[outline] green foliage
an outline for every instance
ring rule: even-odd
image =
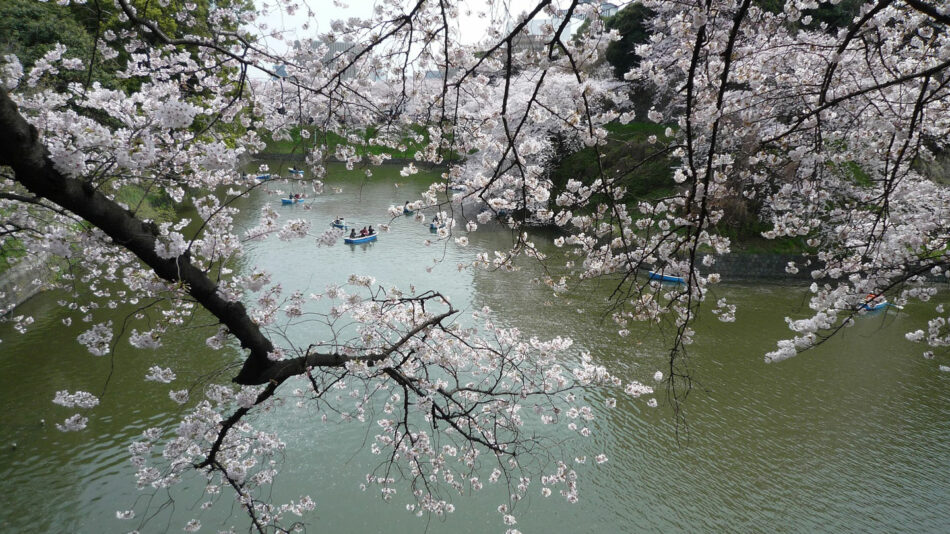
[[[802,14],[805,16],[811,16],[813,20],[808,28],[816,28],[822,23],[828,24],[828,30],[833,32],[839,29],[848,27],[852,22],[855,16],[859,13],[861,8],[866,2],[866,0],[841,0],[838,4],[822,3],[817,9],[807,10]]]
[[[553,167],[551,177],[556,189],[562,189],[570,178],[589,184],[599,176],[599,169],[603,168],[607,175],[623,174],[622,182],[628,192],[628,201],[661,197],[670,193],[675,185],[672,179],[671,167],[674,163],[667,157],[658,153],[664,139],[665,126],[652,123],[637,122],[626,124],[612,123],[605,126],[609,133],[608,143],[600,148],[600,163],[595,148],[586,148],[560,158]],[[654,134],[662,143],[650,144],[648,138]]]
[[[98,82],[107,87],[116,89],[135,90],[142,80],[122,80],[112,75],[130,60],[132,53],[121,46],[116,47],[119,57],[104,62],[100,54],[95,52],[94,43],[109,31],[119,34],[129,29],[131,23],[120,19],[120,8],[109,2],[101,2],[60,6],[55,3],[36,0],[1,0],[0,5],[0,55],[12,54],[17,56],[26,70],[58,43],[67,46],[66,57],[82,59],[86,70],[61,72],[58,83],[64,86],[70,82]],[[252,3],[246,0],[202,0],[194,0],[195,7],[191,12],[195,23],[187,27],[174,16],[177,10],[162,8],[157,2],[146,0],[130,0],[131,4],[140,16],[156,22],[165,34],[176,37],[183,33],[205,37],[214,37],[206,23],[211,6],[222,7],[237,6],[239,10],[253,9]],[[158,37],[146,35],[146,45],[158,45]],[[91,63],[92,68],[91,77],[88,68]]]
[[[640,59],[634,52],[636,46],[645,42],[649,39],[646,23],[655,13],[638,2],[628,5],[606,20],[606,28],[615,29],[622,35],[620,40],[609,44],[605,54],[606,59],[612,66],[616,77],[620,78],[632,68],[638,65]]]
[[[672,194],[676,187],[672,177],[673,160],[658,151],[670,140],[663,135],[667,126],[648,122],[636,122],[627,124],[611,123],[605,127],[609,132],[608,143],[600,148],[600,165],[594,148],[586,148],[563,157],[553,166],[551,177],[556,190],[563,190],[568,178],[590,183],[597,178],[602,167],[606,175],[618,174],[622,175],[621,183],[627,188],[627,194],[624,200],[632,213],[636,213],[635,204],[640,200],[658,199]],[[716,230],[733,241],[733,248],[736,252],[788,254],[806,252],[812,252],[800,237],[792,238],[766,239],[761,233],[770,230],[770,224],[759,220],[756,214],[744,206],[718,206],[733,214],[727,223],[721,223]],[[651,144],[648,140],[652,134],[658,138],[657,144]],[[605,199],[599,199],[595,196],[594,203]],[[649,160],[637,166],[643,160]]]
[[[77,57],[77,53],[89,51],[93,41],[82,24],[67,10],[52,3],[44,3],[33,0],[4,0],[0,5],[0,48],[3,54],[15,54],[26,69],[30,68],[43,55],[54,48],[54,44],[63,43],[70,51],[69,57]]]
[[[873,185],[873,180],[869,174],[855,162],[851,161],[847,161],[837,166],[837,170],[845,175],[846,177],[859,185],[866,186],[868,187]]]
[[[827,24],[827,31],[835,33],[838,29],[848,27],[867,0],[842,0],[836,4],[826,3],[820,4],[818,8],[803,11],[802,17],[811,16],[812,20],[809,24],[803,26],[810,29],[818,29],[822,23]],[[781,13],[786,0],[755,0],[753,4],[766,11],[773,13]],[[798,27],[802,26],[800,21]]]
[[[73,12],[53,3],[45,3],[34,0],[2,0],[0,4],[0,55],[12,54],[18,57],[25,70],[30,69],[43,55],[54,49],[55,44],[59,43],[68,47],[65,57],[87,59],[93,47],[93,39],[80,21],[76,19]],[[65,82],[82,80],[86,77],[86,72],[68,71],[62,73]]]
[[[775,14],[781,13],[785,4],[786,0],[753,0],[752,5],[753,5],[765,11]]]

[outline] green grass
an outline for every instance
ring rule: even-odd
[[[171,199],[163,191],[153,191],[146,194],[145,189],[137,186],[127,186],[122,188],[116,196],[115,201],[124,204],[141,219],[149,219],[159,222],[173,221],[176,217],[175,209]]]

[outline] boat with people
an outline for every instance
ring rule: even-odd
[[[271,174],[263,174],[255,176],[255,179],[261,181],[266,181],[271,179]]]
[[[305,171],[301,169],[297,169],[296,167],[292,167],[288,172],[293,175],[300,176],[298,177],[303,177]]]
[[[446,226],[442,223],[441,223],[434,222],[430,223],[430,230],[433,231],[433,232],[445,227]]]
[[[408,216],[414,214],[414,210],[410,209],[409,206],[409,201],[404,202],[403,210],[403,214]]]
[[[349,236],[345,236],[344,243],[349,244],[356,244],[365,243],[377,240],[378,235],[371,225],[368,228],[366,227],[357,232],[355,228],[351,229]]]
[[[861,305],[860,309],[868,312],[872,312],[881,311],[885,309],[890,306],[890,303],[885,300],[880,302],[870,303],[865,303]]]
[[[374,233],[369,235],[352,237],[344,237],[344,244],[358,244],[371,242],[377,240],[378,234]]]
[[[650,280],[654,281],[658,281],[662,283],[681,284],[686,284],[686,280],[682,277],[662,274],[653,271],[649,271],[648,275]]]
[[[331,222],[331,226],[335,228],[345,229],[349,228],[348,227],[345,222],[345,219],[341,217],[338,217],[338,218]]]
[[[294,203],[302,204],[303,203],[305,199],[303,198],[282,198],[281,200],[281,204],[283,205],[287,205],[296,204]]]
[[[865,300],[858,309],[859,311],[874,312],[883,311],[891,307],[895,308],[899,310],[903,309],[902,306],[890,303],[881,295],[870,293],[865,298]]]

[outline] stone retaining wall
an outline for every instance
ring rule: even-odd
[[[0,273],[0,315],[4,315],[39,292],[44,284],[33,284],[34,280],[40,279],[42,281],[47,280],[51,273],[46,267],[48,259],[47,253],[35,256],[29,256],[24,258],[5,272]]]

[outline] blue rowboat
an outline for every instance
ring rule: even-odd
[[[303,203],[305,199],[304,198],[290,199],[286,198],[282,198],[280,202],[284,205],[288,205],[296,203]]]
[[[409,210],[405,208],[403,210],[403,214],[408,216],[409,215],[413,215],[414,213],[414,211],[413,210]]]
[[[460,185],[450,185],[448,188],[449,191],[463,192],[467,190],[466,186],[462,185],[458,184]]]
[[[653,271],[649,271],[649,279],[663,283],[684,284],[686,283],[685,279],[682,277],[673,276],[657,273]]]
[[[377,234],[373,234],[367,236],[351,238],[344,238],[344,243],[349,244],[358,244],[370,242],[377,240]]]
[[[446,225],[443,224],[435,223],[430,223],[430,230],[432,231],[436,231],[441,228],[442,228]]]
[[[894,308],[901,311],[903,307],[899,305],[889,303],[883,296],[873,293],[871,293],[866,296],[864,303],[857,309],[860,311],[873,312],[884,311],[889,308]]]
[[[262,181],[270,180],[271,178],[271,174],[263,174],[262,175],[258,175],[255,179]]]
[[[864,310],[868,312],[875,312],[884,310],[890,306],[891,306],[889,302],[885,300],[878,302],[868,302],[861,305],[860,310]]]
[[[331,222],[331,226],[335,228],[346,229],[348,229],[348,226],[344,223]]]
[[[288,172],[291,174],[303,177],[305,171],[301,169],[290,169]]]

